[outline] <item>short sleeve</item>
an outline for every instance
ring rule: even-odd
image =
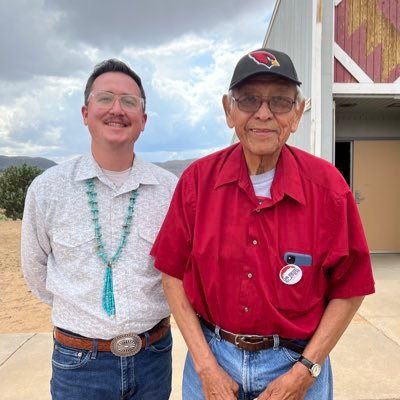
[[[328,298],[347,298],[371,294],[375,292],[373,275],[369,250],[358,210],[351,191],[348,191],[336,204],[337,209],[336,218],[336,227],[332,240],[333,245],[330,252],[327,273],[329,277],[328,292]]]
[[[192,171],[189,169],[183,174],[178,183],[176,188],[168,211],[152,249],[150,254],[155,258],[154,266],[162,272],[182,280],[189,259],[191,254],[192,247],[195,213],[195,200],[194,179]]]

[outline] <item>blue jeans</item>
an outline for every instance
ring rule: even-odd
[[[203,332],[211,350],[220,365],[239,386],[239,400],[251,400],[257,397],[265,390],[269,383],[289,370],[296,362],[300,355],[293,351],[282,347],[278,347],[254,352],[250,352],[239,349],[234,345],[220,338],[218,334],[213,332],[202,325]],[[323,364],[321,373],[305,396],[305,400],[333,400],[332,381],[332,373],[329,358]],[[183,377],[182,400],[203,400],[204,398],[201,381],[194,368],[192,359],[188,353],[186,359]]]
[[[51,395],[53,400],[156,400],[168,400],[171,392],[172,364],[172,358],[171,354],[172,344],[171,330],[167,335],[157,342],[143,349],[136,355],[129,357],[119,357],[109,352],[79,350],[64,346],[55,340],[53,353],[52,364]]]

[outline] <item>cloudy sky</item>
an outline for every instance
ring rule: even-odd
[[[148,99],[148,120],[146,128],[134,149],[148,161],[163,161],[173,159],[197,158],[229,144],[232,132],[226,127],[220,97],[225,93],[235,64],[242,55],[261,46],[273,11],[275,0],[142,0],[0,0],[0,155],[13,156],[17,155],[46,157],[58,162],[89,151],[89,134],[83,125],[80,111],[83,100],[83,87],[95,64],[106,58],[117,57],[128,63],[142,78]]]

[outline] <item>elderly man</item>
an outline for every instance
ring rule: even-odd
[[[375,291],[368,249],[357,209],[350,189],[333,165],[285,143],[296,130],[304,109],[304,101],[295,67],[287,54],[269,49],[258,49],[241,58],[234,71],[228,93],[222,97],[228,127],[234,128],[240,142],[197,161],[186,170],[179,181],[169,211],[152,250],[156,267],[163,272],[164,288],[173,313],[189,349],[183,377],[183,400],[212,399],[290,399],[325,400],[332,399],[332,379],[329,354],[347,327],[365,296]]]
[[[82,115],[91,135],[91,153],[49,169],[33,181],[27,195],[22,227],[22,266],[26,280],[35,295],[52,306],[52,318],[55,326],[51,389],[53,399],[70,400],[94,399],[99,400],[168,400],[171,389],[171,349],[172,343],[169,320],[169,308],[162,289],[161,275],[154,267],[149,252],[165,215],[177,180],[175,176],[135,155],[134,144],[145,127],[147,116],[145,110],[145,94],[140,77],[126,64],[112,58],[97,65],[87,81]]]

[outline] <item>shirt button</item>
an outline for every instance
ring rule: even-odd
[[[257,243],[257,240],[254,240],[252,241],[253,245],[257,245],[258,241]]]
[[[249,308],[248,307],[244,307],[243,309],[245,313],[246,311],[246,314],[249,310]]]
[[[248,278],[252,278],[253,276],[253,274],[252,273],[248,273],[247,277],[248,275]]]

